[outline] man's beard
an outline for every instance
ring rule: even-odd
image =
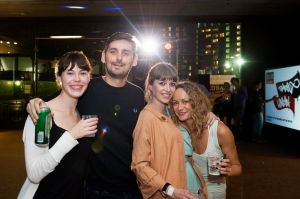
[[[123,79],[127,78],[128,75],[131,69],[131,67],[129,71],[128,69],[128,72],[124,72],[116,74],[117,73],[115,73],[111,70],[109,70],[106,66],[106,73],[111,77],[117,79]]]

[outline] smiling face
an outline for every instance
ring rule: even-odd
[[[72,68],[70,63],[68,68],[64,71],[62,73],[58,78],[60,80],[62,88],[62,92],[73,98],[78,98],[84,93],[87,88],[88,84],[90,80],[90,73],[87,71],[79,68],[78,65],[74,65],[76,66]]]
[[[163,107],[169,103],[173,95],[176,88],[176,83],[175,81],[166,79],[167,80],[154,80],[153,85],[149,85],[149,88],[152,94],[152,102],[155,104],[163,106]]]
[[[189,120],[191,120],[193,109],[190,97],[189,96],[185,91],[184,89],[180,88],[178,88],[174,93],[172,101],[172,107],[174,111],[175,114],[180,122],[184,123],[188,121]]]
[[[102,52],[102,54],[101,61],[106,64],[106,75],[110,76],[110,77],[118,79],[122,79],[127,78],[128,75],[132,67],[137,65],[137,56],[134,49],[132,42],[127,41],[127,40],[122,39],[120,40],[116,40],[111,42],[106,50]]]

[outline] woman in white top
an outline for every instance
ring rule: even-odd
[[[233,176],[241,174],[242,168],[238,156],[233,135],[229,128],[224,124],[216,120],[211,126],[207,126],[207,113],[210,112],[211,106],[210,102],[206,95],[202,92],[196,84],[188,81],[186,82],[182,82],[178,84],[174,93],[171,105],[171,114],[172,118],[177,125],[181,127],[180,129],[184,135],[189,135],[191,144],[193,148],[193,158],[195,163],[198,167],[206,182],[209,198],[218,199],[222,199],[226,198],[226,176]],[[214,176],[208,175],[207,162],[208,153],[214,153],[223,158],[220,162],[218,168],[220,175],[218,176]],[[185,138],[185,142],[189,140]],[[188,139],[188,136],[184,137]]]
[[[49,198],[53,199],[62,198],[83,198],[83,194],[85,170],[85,166],[89,151],[91,139],[86,136],[96,133],[97,129],[98,118],[94,118],[82,120],[76,108],[78,99],[85,91],[90,80],[91,65],[86,57],[82,52],[72,51],[63,55],[58,64],[58,80],[60,81],[62,89],[59,95],[45,104],[51,109],[52,115],[52,126],[50,132],[50,140],[48,146],[39,146],[34,143],[35,127],[30,117],[27,118],[23,133],[23,137],[27,177],[19,194],[18,199],[23,199],[40,198],[44,199]]]

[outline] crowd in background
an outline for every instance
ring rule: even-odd
[[[262,130],[263,126],[263,121],[264,101],[262,91],[262,81],[258,80],[254,82],[251,86],[247,87],[241,84],[239,78],[233,77],[230,82],[225,82],[223,86],[223,90],[214,100],[214,105],[213,112],[218,115],[225,124],[230,127],[234,134],[237,143],[251,141],[258,142],[262,142],[263,140]]]

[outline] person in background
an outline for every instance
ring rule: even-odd
[[[190,142],[194,149],[193,156],[193,160],[201,172],[205,180],[208,192],[208,198],[218,199],[222,199],[226,198],[226,177],[238,175],[242,173],[242,167],[239,160],[233,136],[229,128],[223,123],[215,120],[213,124],[209,126],[206,124],[208,119],[207,114],[210,110],[211,106],[210,102],[206,95],[198,88],[198,86],[191,82],[181,82],[176,87],[171,103],[171,116],[176,125],[181,127],[180,129],[184,135],[189,135],[191,140],[192,141],[187,140],[188,136],[185,136],[187,142]],[[218,169],[221,175],[212,177],[213,176],[208,175],[208,170],[207,166],[208,162],[208,154],[212,152],[216,153],[224,158],[219,163]]]
[[[246,136],[246,133],[243,128],[245,126],[243,125],[246,107],[246,103],[248,99],[248,92],[246,87],[241,85],[239,79],[235,77],[233,77],[232,79],[231,77],[232,90],[233,112],[234,123],[233,126],[233,132],[235,136],[236,141],[239,142],[244,140]]]
[[[184,198],[195,198],[192,193],[186,190],[186,175],[185,168],[183,138],[179,130],[174,124],[169,116],[165,111],[172,97],[176,87],[176,83],[178,79],[177,72],[173,65],[166,63],[157,63],[149,70],[145,85],[145,97],[147,104],[140,114],[133,135],[134,139],[133,146],[131,169],[136,174],[139,187],[144,199],[153,198],[163,198],[168,196],[175,199]]]
[[[88,163],[88,169],[86,183],[86,199],[114,198],[123,199],[138,199],[142,198],[141,194],[138,188],[135,175],[130,169],[133,142],[132,135],[139,113],[145,105],[144,98],[144,94],[141,88],[127,81],[128,75],[132,67],[136,66],[138,61],[136,38],[131,34],[122,32],[118,32],[111,35],[106,42],[104,49],[101,55],[101,60],[105,65],[105,76],[92,79],[85,94],[81,97],[77,106],[80,114],[94,114],[98,115],[101,121],[100,132],[91,145],[91,151]],[[37,118],[36,110],[39,110],[39,104],[42,99],[34,99],[28,104],[27,109],[33,119]],[[105,133],[104,136],[100,136],[101,132]],[[99,151],[99,146],[104,147]]]
[[[253,93],[252,91],[249,101],[251,102],[249,102],[251,109],[250,108],[252,115],[252,137],[253,141],[258,142],[263,142],[262,131],[264,120],[263,112],[264,110],[264,105],[265,101],[263,97],[261,92],[262,86],[262,81],[258,80],[257,82],[256,80],[254,87],[255,87]]]
[[[51,109],[52,117],[52,126],[50,132],[49,146],[39,146],[34,143],[35,127],[33,122],[30,117],[27,118],[23,132],[23,137],[27,178],[18,196],[18,199],[29,199],[34,198],[39,199],[63,199],[70,198],[75,199],[84,198],[84,183],[87,159],[89,154],[90,138],[84,137],[96,133],[97,129],[98,118],[93,118],[82,120],[76,107],[79,98],[87,89],[90,78],[91,65],[86,57],[82,52],[72,51],[63,55],[58,64],[58,79],[61,84],[61,90],[58,96],[45,104]]]
[[[214,102],[214,110],[213,112],[219,115],[221,121],[223,121],[226,125],[230,127],[231,126],[232,114],[233,110],[232,101],[231,97],[232,99],[230,88],[230,83],[228,82],[224,82],[224,89],[220,96],[215,99]]]

